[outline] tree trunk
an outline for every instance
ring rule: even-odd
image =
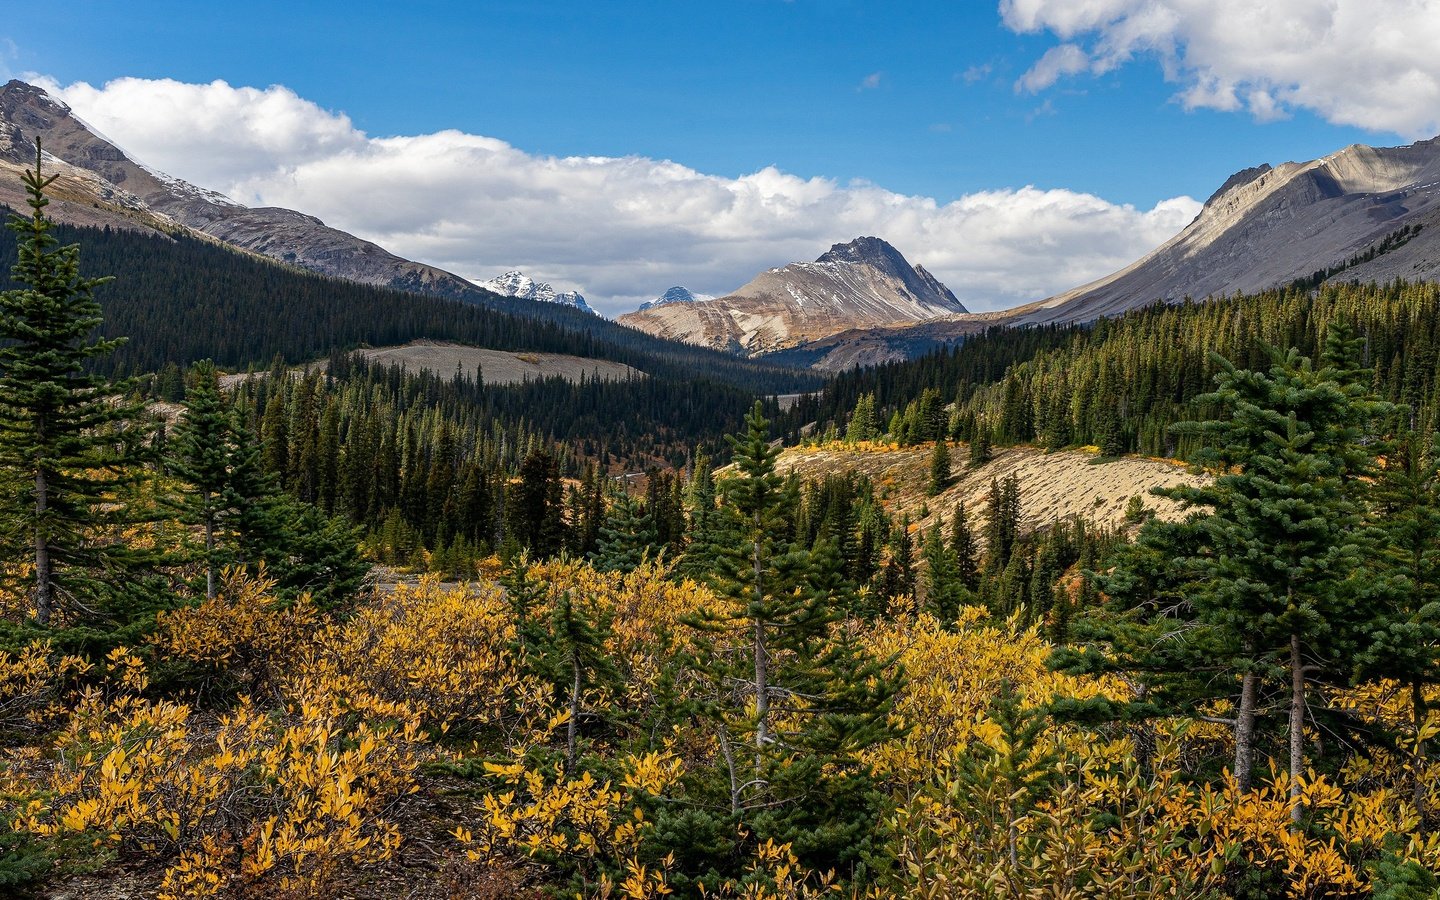
[[[214,513],[210,508],[211,502],[210,491],[205,491],[202,496],[205,511],[206,565],[207,572],[206,591],[207,600],[214,601],[218,593],[216,568],[214,555],[215,551],[215,528]]]
[[[753,622],[754,684],[756,703],[756,766],[758,779],[762,762],[761,757],[768,739],[768,657],[763,620],[758,617],[759,608],[763,602],[761,551],[761,541],[755,540],[752,552],[756,617]]]
[[[732,748],[727,729],[722,725],[717,732],[719,741],[726,764],[729,778],[732,814],[739,814],[741,805],[740,788]]]
[[[1304,755],[1305,677],[1301,652],[1301,641],[1298,633],[1292,633],[1290,641],[1291,695],[1288,727],[1289,731],[1289,754],[1290,796],[1292,803],[1291,819],[1298,825],[1303,820],[1304,808],[1301,799],[1301,780],[1304,774]]]
[[[48,486],[44,471],[37,467],[35,478],[35,519],[34,542],[36,589],[36,620],[43,626],[50,624],[54,604],[53,567],[44,522],[48,508]]]
[[[1245,792],[1250,790],[1254,758],[1253,738],[1257,688],[1255,672],[1247,671],[1242,677],[1242,690],[1235,722],[1235,752],[1234,775],[1239,791]]]

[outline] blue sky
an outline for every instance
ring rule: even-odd
[[[1035,188],[1088,195],[1143,213],[1172,198],[1205,199],[1231,172],[1251,164],[1318,157],[1353,142],[1394,144],[1426,134],[1434,115],[1382,109],[1334,77],[1373,48],[1349,38],[1318,39],[1313,69],[1294,70],[1279,36],[1271,68],[1246,45],[1255,35],[1219,31],[1184,0],[1167,0],[1175,21],[1133,39],[1146,7],[1137,0],[1096,0],[1102,12],[1086,20],[1061,0],[1009,0],[1005,3],[826,0],[699,2],[399,3],[214,3],[129,1],[12,6],[0,27],[0,64],[12,74],[43,75],[61,89],[82,83],[98,89],[116,79],[265,89],[276,84],[370,139],[458,131],[504,142],[528,158],[593,157],[669,160],[702,175],[736,180],[772,167],[802,182],[818,178],[842,189],[855,180],[943,206],[979,193]],[[208,170],[203,147],[173,154],[153,132],[174,124],[133,93],[124,107],[116,96],[64,94],[70,103],[144,160],[234,194],[243,184],[247,202],[309,201],[326,219],[443,263],[475,278],[512,264],[622,305],[686,277],[683,264],[647,282],[639,258],[618,269],[594,258],[568,267],[560,248],[538,254],[533,240],[489,254],[419,245],[391,222],[367,221],[362,211],[302,190],[281,191],[257,172]],[[972,292],[978,306],[1000,305],[1098,271],[1061,263],[1049,283],[980,286]],[[747,271],[786,260],[759,257],[706,267],[696,244],[693,287],[719,293]],[[1423,0],[1372,0],[1370,16],[1413,16],[1440,18],[1440,7]],[[1264,2],[1273,23],[1304,23],[1306,0]],[[1141,225],[1135,239],[1148,244],[1183,216]],[[1061,75],[1036,75],[1059,48],[1072,54]],[[1091,256],[1097,270],[1134,249],[1125,242]],[[315,164],[303,153],[265,163],[283,168]],[[113,110],[151,133],[134,138]],[[804,234],[812,242],[830,236],[819,226]],[[799,254],[801,241],[769,244]],[[637,257],[637,249],[616,247],[612,256]],[[966,278],[958,263],[941,277]],[[1388,76],[1361,70],[1352,80]]]

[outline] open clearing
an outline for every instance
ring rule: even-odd
[[[486,384],[510,384],[558,376],[577,382],[581,377],[620,380],[642,372],[622,363],[560,354],[501,351],[440,342],[418,341],[403,346],[360,350],[367,359],[387,365],[399,364],[412,371],[426,370],[443,375],[454,374],[458,368],[472,377],[479,366]]]
[[[369,348],[357,351],[367,359],[385,365],[401,365],[411,372],[428,371],[443,375],[453,375],[458,368],[471,378],[479,367],[486,385],[506,385],[558,376],[574,382],[583,377],[617,380],[645,373],[622,363],[563,354],[493,350],[457,344],[422,340],[395,347]],[[242,373],[221,376],[221,388],[230,388],[253,376]],[[327,362],[321,361],[291,369],[298,373],[326,368]]]
[[[973,528],[986,520],[987,496],[992,479],[1003,479],[1014,472],[1020,484],[1024,528],[1043,527],[1076,514],[1102,527],[1122,527],[1127,503],[1133,495],[1141,495],[1147,508],[1163,519],[1174,520],[1184,515],[1177,502],[1149,495],[1150,488],[1203,483],[1204,478],[1171,461],[1139,457],[1123,457],[1101,462],[1096,454],[1080,450],[1047,452],[1029,447],[997,448],[991,461],[973,470],[966,466],[967,445],[951,443],[954,479],[950,487],[938,496],[926,496],[933,443],[903,449],[853,448],[840,444],[785,449],[776,464],[781,472],[795,471],[807,479],[851,471],[869,476],[889,512],[909,515],[911,521],[926,529],[939,515],[949,519],[958,503],[964,501]]]

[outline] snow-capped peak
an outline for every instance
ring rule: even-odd
[[[586,302],[584,297],[578,292],[571,291],[557,292],[549,283],[537,282],[518,271],[511,271],[478,284],[481,287],[503,296],[571,306],[586,312],[598,315]]]
[[[673,286],[665,291],[662,295],[655,299],[644,303],[639,307],[639,311],[644,311],[662,305],[676,303],[692,303],[710,298],[695,294],[683,286]]]

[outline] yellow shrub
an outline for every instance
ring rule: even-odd
[[[216,599],[204,601],[195,606],[159,613],[151,643],[160,654],[218,672],[235,672],[252,692],[262,689],[272,681],[276,669],[292,658],[297,647],[310,638],[321,617],[307,594],[287,605],[273,596],[274,581],[264,576],[253,577],[236,568],[225,570],[222,589]]]
[[[63,711],[61,700],[65,692],[73,685],[74,679],[91,671],[94,667],[81,657],[56,653],[49,641],[35,640],[16,652],[0,652],[0,731],[18,731],[39,730]]]
[[[380,861],[395,853],[401,832],[387,817],[395,801],[414,791],[421,746],[414,722],[378,728],[364,724],[351,728],[308,706],[288,718],[266,714],[248,703],[209,724],[184,704],[150,701],[128,695],[108,700],[97,690],[87,693],[46,754],[12,754],[5,787],[9,795],[23,798],[8,813],[15,828],[44,838],[67,834],[93,834],[96,845],[123,848],[172,861],[165,874],[162,898],[214,896],[233,883],[275,878],[282,888],[315,891],[332,878],[341,865]]]
[[[550,718],[548,686],[523,672],[522,660],[517,657],[512,616],[502,591],[495,585],[442,587],[435,578],[426,578],[417,586],[400,585],[395,592],[356,611],[348,621],[327,627],[300,656],[284,688],[287,696],[317,704],[332,714],[357,711],[369,717],[414,719],[435,732],[456,729],[467,734],[495,728],[512,737]]]

